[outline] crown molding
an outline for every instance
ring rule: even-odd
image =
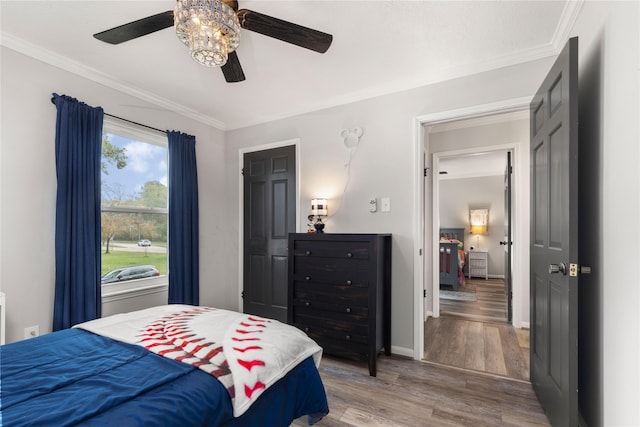
[[[223,131],[226,130],[224,123],[162,97],[135,87],[93,68],[87,66],[74,60],[31,43],[7,33],[1,32],[0,44],[6,47],[55,67],[88,79],[108,87],[135,97],[152,104]]]
[[[306,109],[293,109],[275,114],[269,114],[255,120],[237,120],[225,123],[194,110],[131,85],[90,67],[6,33],[1,33],[0,44],[53,66],[67,71],[143,100],[152,104],[223,131],[245,128],[287,118],[400,92],[414,89],[450,80],[558,55],[568,38],[585,0],[571,0],[566,3],[555,32],[549,43],[472,64],[438,69],[435,73],[413,79],[387,83],[372,90],[368,89],[353,92],[324,102],[320,102]]]
[[[551,43],[557,54],[559,54],[569,38],[571,32],[584,3],[584,0],[571,0],[566,3],[552,39]]]
[[[498,69],[538,60],[558,55],[559,51],[552,44],[548,43],[510,54],[471,64],[453,67],[442,68],[438,69],[437,74],[412,80],[404,80],[397,82],[390,82],[385,85],[370,89],[358,91],[334,98],[328,102],[322,102],[306,109],[289,110],[279,114],[267,116],[261,119],[251,121],[233,122],[227,124],[227,130],[234,130],[310,113],[379,97],[393,94],[447,81],[458,78],[470,76]]]

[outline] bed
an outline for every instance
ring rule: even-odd
[[[441,228],[439,242],[439,256],[440,286],[445,285],[452,286],[454,291],[457,291],[459,285],[464,284],[465,280],[463,269],[466,262],[464,247],[464,228]]]
[[[317,369],[323,351],[300,330],[276,321],[208,307],[170,305],[94,320],[73,328],[6,345],[0,347],[0,424],[8,427],[32,425],[51,426],[181,426],[289,426],[293,420],[307,415],[310,426],[328,413],[326,394]]]

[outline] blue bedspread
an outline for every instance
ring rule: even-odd
[[[116,341],[78,329],[69,329],[0,347],[0,425],[9,427],[18,426],[143,426],[288,426],[292,420],[306,414],[313,414],[308,421],[314,421],[328,413],[325,391],[312,359],[307,359],[265,392],[249,411],[239,418],[234,418],[230,399],[226,390],[214,377],[190,365],[163,358],[141,347]]]

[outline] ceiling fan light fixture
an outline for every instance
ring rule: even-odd
[[[209,67],[216,67],[225,65],[228,58],[228,53],[233,52],[238,46],[240,38],[240,24],[235,12],[232,8],[220,0],[178,0],[174,12],[174,25],[178,39],[188,46],[192,57],[196,62]]]

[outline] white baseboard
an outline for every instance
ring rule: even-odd
[[[392,346],[391,351],[392,354],[413,358],[414,354],[413,349],[406,348],[402,347]]]
[[[524,329],[530,329],[530,323],[528,322],[521,322],[520,327]]]

